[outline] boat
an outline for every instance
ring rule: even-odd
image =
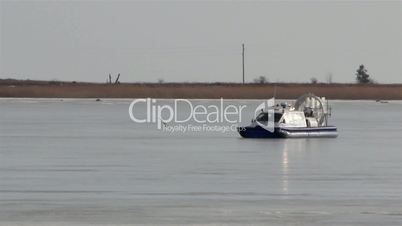
[[[256,108],[256,117],[251,122],[250,126],[237,127],[237,130],[242,138],[308,138],[321,137],[334,138],[338,136],[337,126],[328,125],[328,120],[331,114],[331,110],[325,97],[319,97],[311,93],[303,95],[297,99],[294,105],[283,103],[279,104],[271,103],[271,106],[261,105],[259,107],[264,106],[260,109]]]

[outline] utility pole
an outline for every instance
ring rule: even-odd
[[[245,53],[244,42],[242,45],[242,75],[243,85],[245,82],[245,70],[244,59]]]

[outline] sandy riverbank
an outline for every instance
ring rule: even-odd
[[[199,98],[212,99],[216,98],[239,99],[259,99],[270,98],[276,93],[276,98],[292,99],[297,97],[304,93],[310,92],[320,96],[325,96],[330,99],[362,99],[375,100],[379,99],[390,100],[402,100],[402,84],[371,84],[367,85],[349,84],[291,84],[287,83],[275,84],[250,84],[220,83],[211,84],[197,83],[177,83],[155,84],[148,83],[122,84],[115,85],[90,83],[78,83],[58,82],[48,83],[44,82],[40,83],[3,83],[0,86],[0,97],[19,97],[42,98],[142,98],[146,97],[157,98]]]

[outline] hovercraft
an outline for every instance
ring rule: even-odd
[[[338,136],[337,126],[328,125],[328,119],[331,114],[331,111],[328,105],[328,101],[323,97],[321,98],[310,93],[308,93],[298,98],[293,106],[286,103],[277,104],[272,106],[267,106],[260,109],[256,109],[256,117],[252,121],[251,125],[237,128],[240,135],[244,138],[302,138],[319,137],[334,138]]]

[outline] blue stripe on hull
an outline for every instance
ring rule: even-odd
[[[282,138],[281,134],[275,128],[275,131],[273,133],[267,130],[266,130],[259,126],[253,127],[245,126],[247,127],[239,127],[237,128],[240,135],[244,138]]]
[[[248,126],[244,127],[238,127],[238,131],[241,136],[245,138],[294,138],[317,137],[337,137],[338,133],[337,132],[337,128],[333,126],[324,127],[306,128],[300,128],[296,127],[290,128],[275,128],[273,133],[266,130],[259,126],[252,127]]]
[[[337,128],[332,126],[328,127],[322,127],[304,128],[300,128],[296,127],[290,128],[280,128],[281,131],[286,131],[294,133],[301,132],[314,132],[331,131],[337,131]]]

